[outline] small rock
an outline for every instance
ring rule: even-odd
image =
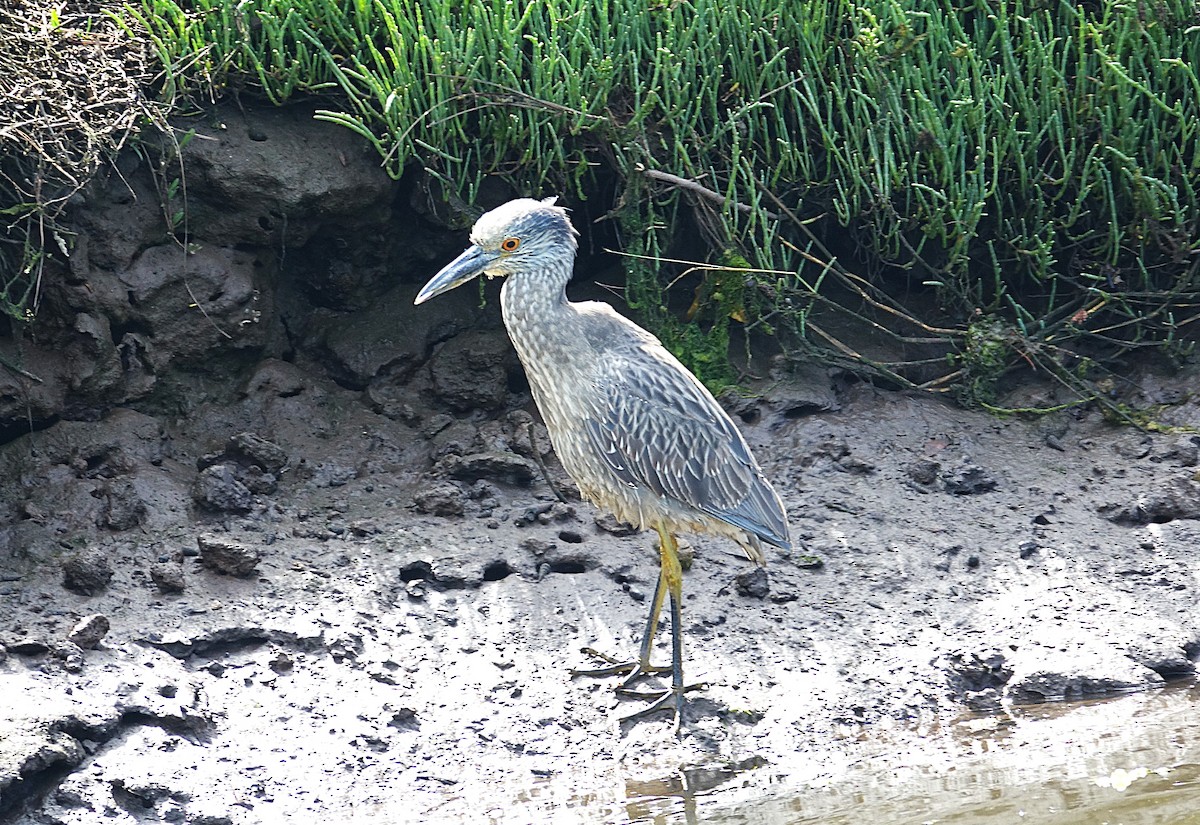
[[[246,512],[253,508],[253,493],[236,476],[233,468],[227,464],[217,464],[206,468],[200,472],[193,488],[193,497],[199,505],[207,509],[225,512]]]
[[[42,655],[48,652],[50,648],[47,644],[39,640],[31,638],[25,638],[7,644],[7,650],[15,655],[28,656],[35,656]]]
[[[986,492],[996,488],[997,482],[984,468],[977,465],[966,465],[961,467],[942,473],[941,478],[945,491],[955,495],[971,495]]]
[[[537,467],[534,462],[510,452],[488,451],[459,456],[450,454],[439,462],[439,469],[455,479],[473,481],[483,478],[493,479],[507,483],[524,485],[530,483],[538,473]]]
[[[105,502],[99,517],[101,525],[114,530],[128,530],[143,523],[148,512],[146,504],[131,483],[125,482],[110,482],[106,485],[103,493]]]
[[[70,673],[80,673],[84,666],[84,654],[80,646],[70,641],[57,643],[51,650],[53,656],[60,661],[64,670]]]
[[[396,709],[393,713],[392,717],[387,723],[388,726],[403,730],[416,730],[419,726],[419,721],[415,710],[405,707]]]
[[[910,479],[916,483],[923,486],[930,486],[934,484],[941,466],[938,462],[931,459],[923,459],[914,463],[907,468],[906,472]]]
[[[107,555],[98,549],[92,548],[80,552],[68,558],[62,563],[63,585],[69,590],[84,595],[93,595],[102,591],[112,578],[113,574]]]
[[[253,548],[239,542],[215,535],[200,535],[197,540],[200,552],[200,561],[207,567],[217,572],[237,577],[245,577],[252,574],[261,560],[261,553]]]
[[[756,566],[738,574],[735,580],[737,593],[742,596],[758,599],[764,599],[769,593],[769,581],[767,572],[764,568]]]
[[[184,570],[182,564],[172,561],[154,563],[150,568],[149,575],[162,593],[181,593],[185,588]]]
[[[277,673],[284,673],[292,670],[294,666],[294,660],[284,651],[278,651],[274,657],[269,662],[270,668]]]
[[[519,543],[520,548],[536,556],[540,557],[555,550],[557,546],[552,542],[534,537],[530,537],[521,540]]]
[[[1124,459],[1141,459],[1148,456],[1153,445],[1153,441],[1149,435],[1142,435],[1138,436],[1131,436],[1113,443],[1113,450]]]
[[[1100,507],[1099,512],[1106,518],[1118,524],[1137,526],[1153,523],[1164,523],[1179,519],[1200,519],[1200,485],[1186,478],[1174,478],[1162,485],[1138,495],[1131,501],[1123,503],[1109,503]]]
[[[1192,467],[1200,463],[1200,437],[1195,436],[1177,437],[1155,459],[1171,461],[1181,466]]]
[[[414,505],[419,512],[440,516],[460,516],[464,513],[465,505],[465,494],[460,485],[447,481],[433,483],[427,488],[420,491],[413,496]]]
[[[110,629],[110,623],[106,616],[99,614],[93,614],[80,620],[70,632],[68,636],[69,640],[83,649],[95,649]]]
[[[550,508],[550,504],[540,504],[525,509],[524,512],[514,517],[513,522],[516,527],[524,527],[532,524],[539,523],[539,517],[548,512]]]
[[[635,534],[637,530],[635,527],[625,522],[620,521],[607,512],[594,516],[594,522],[599,529],[616,536],[626,536]]]
[[[1033,540],[1026,540],[1019,545],[1019,555],[1021,559],[1026,560],[1036,553],[1039,548],[1038,542]]]
[[[225,450],[227,455],[234,458],[240,458],[258,466],[267,473],[277,474],[288,462],[288,455],[283,449],[274,443],[256,434],[249,432],[243,432],[232,437],[227,444]]]

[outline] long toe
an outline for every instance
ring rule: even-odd
[[[634,661],[632,662],[616,663],[603,667],[586,669],[576,668],[569,669],[570,676],[605,677],[629,673],[637,668],[638,663]]]
[[[634,682],[647,676],[673,672],[672,666],[657,666],[639,660],[621,661],[613,657],[590,648],[584,648],[583,652],[610,664],[596,668],[583,669],[579,668],[570,668],[570,676],[604,677],[629,674],[627,678],[618,686],[618,690],[624,689]]]
[[[678,733],[683,718],[684,696],[685,692],[703,687],[703,685],[692,685],[681,689],[674,688],[652,693],[621,691],[623,695],[633,695],[648,698],[657,698],[652,703],[645,707],[621,718],[622,723],[634,722],[662,712],[669,712],[676,718],[676,730]]]
[[[674,674],[673,666],[656,666],[648,663],[636,662],[631,670],[627,671],[629,675],[621,683],[616,690],[619,692],[626,692],[631,685],[644,678],[651,676],[663,674]]]
[[[707,688],[706,683],[697,683],[685,686],[653,691],[640,691],[618,688],[617,692],[623,696],[651,700],[650,705],[621,718],[621,724],[637,721],[661,712],[670,712],[674,715],[676,735],[680,735],[683,718],[684,697],[687,692]]]
[[[648,700],[658,700],[665,696],[677,694],[681,697],[685,693],[707,689],[708,683],[695,683],[685,686],[680,689],[670,688],[639,690],[630,688],[624,684],[617,686],[616,691],[620,696]],[[682,697],[679,702],[682,704]]]
[[[570,668],[570,676],[606,677],[616,675],[630,674],[616,689],[620,690],[639,679],[649,676],[672,672],[672,666],[643,665],[638,661],[631,661],[627,662],[619,662],[603,667],[588,669]]]

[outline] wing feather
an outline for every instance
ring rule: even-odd
[[[781,501],[761,471],[739,431],[710,393],[657,342],[641,340],[630,350],[607,353],[606,364],[597,367],[596,402],[584,425],[593,448],[620,481],[681,503],[733,525],[776,546],[790,549],[789,530]]]

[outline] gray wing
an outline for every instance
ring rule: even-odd
[[[675,500],[728,523],[780,548],[790,549],[789,529],[782,503],[762,472],[737,428],[707,390],[657,342],[643,342],[624,353],[615,355],[598,370],[598,403],[584,424],[592,446],[608,468],[623,482]]]

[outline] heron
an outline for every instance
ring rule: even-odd
[[[428,281],[414,299],[417,305],[481,276],[505,278],[499,297],[504,324],[526,373],[533,396],[561,464],[587,500],[637,528],[657,532],[660,570],[637,660],[623,662],[603,655],[609,666],[571,671],[573,675],[626,677],[617,687],[618,694],[648,698],[649,704],[624,720],[638,719],[664,710],[673,712],[677,727],[682,723],[685,692],[699,686],[684,684],[682,656],[682,572],[677,534],[684,532],[728,537],[738,544],[751,562],[765,566],[764,542],[786,551],[792,549],[784,503],[762,471],[740,431],[706,387],[650,333],[601,302],[571,302],[565,289],[573,274],[578,234],[556,199],[519,198],[483,213],[471,230],[469,247]],[[671,631],[671,666],[651,665],[651,654],[662,608],[669,596]],[[670,673],[671,688],[639,692],[632,686],[647,676]]]

